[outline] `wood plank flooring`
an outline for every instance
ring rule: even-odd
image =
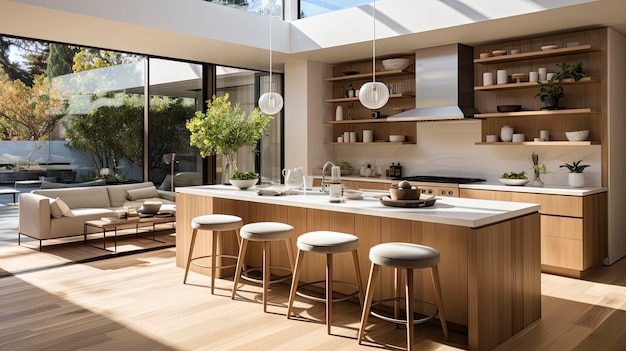
[[[335,304],[332,335],[325,334],[323,305],[298,298],[293,310],[299,317],[289,320],[285,317],[288,291],[287,285],[275,285],[270,294],[269,313],[262,313],[261,288],[248,283],[242,284],[236,300],[230,300],[231,280],[216,280],[216,295],[210,295],[210,278],[191,272],[187,285],[182,284],[184,270],[175,266],[175,248],[171,248],[99,261],[55,267],[0,278],[0,350],[297,350],[405,350],[405,330],[371,317],[364,344],[359,346],[355,339],[360,318],[358,305],[347,302]],[[601,267],[595,274],[600,282],[574,279],[542,274],[542,319],[501,345],[497,350],[626,350],[626,259],[610,267]],[[444,341],[440,328],[432,325],[417,325],[416,330],[417,350],[466,350],[467,336],[457,332],[451,332],[449,341]]]

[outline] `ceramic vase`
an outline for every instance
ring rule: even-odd
[[[585,185],[584,174],[582,173],[569,173],[568,181],[568,185],[575,188],[582,187]]]
[[[501,127],[501,132],[500,137],[503,142],[511,142],[512,140],[514,130],[512,126],[506,125],[505,125]]]

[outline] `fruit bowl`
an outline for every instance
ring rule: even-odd
[[[403,70],[407,68],[410,64],[410,63],[409,59],[399,58],[395,59],[387,59],[382,61],[383,68],[386,70]]]
[[[421,195],[421,189],[418,187],[413,187],[408,189],[396,188],[390,188],[390,196],[392,200],[419,200]]]
[[[580,130],[582,131],[577,131],[567,132],[565,133],[568,140],[571,141],[583,141],[587,139],[589,135],[589,130]]]

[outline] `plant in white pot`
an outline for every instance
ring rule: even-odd
[[[582,160],[577,161],[570,164],[566,163],[559,166],[561,168],[566,168],[570,171],[568,179],[568,185],[571,187],[583,187],[585,184],[583,170],[591,165],[581,165]]]
[[[238,150],[244,146],[248,146],[254,151],[258,142],[263,136],[273,117],[262,112],[255,107],[247,117],[246,112],[242,110],[238,104],[233,105],[229,100],[229,93],[221,97],[213,96],[212,100],[208,100],[206,114],[198,110],[193,117],[187,121],[186,128],[191,132],[190,145],[197,147],[202,157],[218,154],[223,154],[224,160],[224,167],[222,171],[222,184],[228,184],[232,174],[238,171],[236,160]]]

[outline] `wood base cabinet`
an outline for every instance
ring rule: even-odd
[[[541,203],[541,266],[543,272],[564,275],[578,278],[583,277],[586,270],[595,265],[600,264],[607,253],[607,194],[603,193],[586,196],[571,196],[510,192],[469,189],[460,189],[461,197],[469,198],[534,203]]]

